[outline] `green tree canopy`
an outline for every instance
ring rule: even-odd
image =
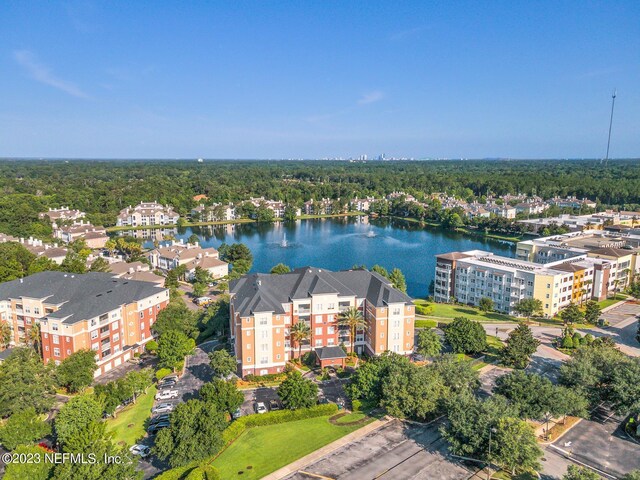
[[[151,327],[152,331],[158,336],[170,331],[177,331],[182,333],[191,338],[197,338],[199,331],[197,324],[198,320],[197,315],[193,312],[182,302],[174,302],[172,301],[163,309],[158,313],[156,322]]]
[[[154,452],[160,459],[168,459],[170,466],[175,467],[185,465],[192,461],[199,460],[212,456],[220,450],[224,444],[222,433],[227,425],[224,413],[218,410],[214,403],[193,399],[183,403],[179,404],[171,415],[170,420],[170,427],[161,430],[156,437]]]
[[[514,307],[515,312],[519,315],[529,318],[533,316],[540,315],[543,307],[542,303],[539,299],[531,298],[527,298],[519,301]]]
[[[488,297],[482,297],[479,302],[479,307],[481,311],[485,312],[489,312],[493,311],[494,307],[494,303],[492,299]]]
[[[235,381],[226,381],[214,378],[211,382],[206,382],[201,388],[199,392],[201,399],[206,402],[213,403],[218,411],[226,411],[231,416],[237,408],[241,406],[244,400],[244,396],[242,392],[238,390]]]
[[[236,356],[231,356],[227,350],[221,349],[223,350],[217,350],[209,353],[210,365],[213,370],[215,375],[222,377],[226,377],[233,373],[235,373],[238,367]]]
[[[89,386],[93,381],[95,372],[97,365],[95,358],[95,352],[88,350],[78,350],[63,360],[57,368],[56,373],[56,380],[59,385],[66,388],[69,392],[74,393],[78,392]]]
[[[0,443],[8,450],[14,450],[20,445],[28,445],[38,440],[51,433],[51,429],[50,425],[43,421],[37,413],[34,407],[29,407],[12,415],[0,429]]]
[[[565,325],[569,325],[581,322],[585,318],[583,313],[580,309],[578,305],[572,303],[563,310],[561,311],[560,316],[563,321]]]
[[[280,397],[285,408],[292,410],[309,407],[317,404],[318,386],[310,380],[303,378],[299,371],[293,371],[288,373],[286,378],[277,389],[278,395]]]
[[[158,350],[159,366],[174,369],[195,349],[195,342],[193,338],[189,338],[181,331],[171,330],[161,335],[158,342]]]
[[[277,274],[279,275],[289,273],[291,270],[289,266],[285,264],[281,263],[279,263],[273,267],[270,272],[272,274]]]
[[[432,329],[423,329],[419,331],[417,339],[417,352],[424,357],[434,357],[440,354],[442,347],[442,342],[439,335]]]
[[[53,404],[55,392],[53,369],[53,365],[45,366],[37,353],[30,347],[17,347],[5,361],[0,364],[0,416],[5,417],[27,408],[34,407],[37,413],[47,412]]]
[[[61,408],[55,418],[54,429],[57,440],[63,446],[68,443],[80,442],[79,436],[83,436],[83,431],[93,422],[97,422],[101,420],[103,412],[103,405],[94,395],[86,394],[73,397],[65,404]]]
[[[524,369],[528,364],[532,355],[536,350],[540,343],[537,339],[534,338],[531,330],[526,324],[521,324],[509,334],[505,347],[501,353],[502,362],[506,365],[518,369]]]
[[[465,317],[458,317],[445,328],[445,338],[455,353],[465,353],[470,354],[482,352],[487,348],[486,333],[482,325],[478,322],[470,320]]]
[[[532,427],[524,421],[514,418],[500,418],[497,423],[494,441],[495,448],[492,452],[492,457],[491,459],[515,475],[516,471],[538,470],[540,466],[539,459],[544,455],[537,443],[535,434]]]

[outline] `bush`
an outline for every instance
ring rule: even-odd
[[[191,470],[184,478],[184,480],[219,480],[221,477],[216,469],[209,465],[204,464]]]
[[[157,380],[159,381],[161,380],[172,373],[172,370],[168,368],[162,368],[158,370],[155,375]]]
[[[433,307],[432,307],[428,305],[416,304],[415,306],[415,310],[417,314],[423,315],[427,316],[432,314],[433,312]]]
[[[248,428],[284,423],[311,418],[333,415],[338,411],[337,405],[331,403],[319,405],[313,407],[294,410],[281,410],[269,412],[265,414],[257,414],[241,417],[233,422],[224,430],[222,434],[225,446],[232,442]]]
[[[584,342],[586,345],[590,345],[592,344],[594,340],[594,336],[591,334],[586,334],[584,338]]]
[[[359,400],[358,399],[354,399],[353,401],[352,399],[352,411],[355,412],[359,412],[362,407],[362,402]]]
[[[251,374],[245,376],[244,379],[245,381],[255,383],[265,382],[278,381],[284,379],[285,375],[282,373],[278,373],[274,374],[268,374],[260,376],[255,375]]]
[[[573,342],[574,348],[576,348],[582,344],[583,343],[584,343],[582,335],[578,332],[575,332],[573,336]]]
[[[570,349],[574,348],[574,344],[573,340],[571,336],[567,336],[562,339],[562,348],[569,349]]]
[[[138,358],[142,355],[138,352],[135,352],[134,354],[134,358]]]
[[[154,353],[158,350],[158,343],[154,340],[150,340],[150,341],[146,343],[145,348],[147,352]]]

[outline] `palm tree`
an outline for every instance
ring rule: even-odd
[[[351,351],[352,355],[354,353],[356,329],[365,327],[365,322],[361,312],[355,307],[351,307],[341,313],[340,317],[337,323],[340,326],[345,326],[349,328],[350,335]]]
[[[0,343],[3,349],[7,348],[11,341],[12,335],[12,331],[11,327],[8,322],[4,321],[0,321]]]
[[[31,324],[28,334],[28,339],[29,341],[35,349],[40,356],[41,344],[41,328],[39,323]]]
[[[291,327],[290,334],[292,342],[298,345],[299,351],[299,360],[301,357],[301,351],[302,341],[307,340],[311,334],[311,330],[309,326],[303,321],[299,321]]]

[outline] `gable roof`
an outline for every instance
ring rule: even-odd
[[[55,271],[46,271],[20,279],[0,284],[0,299],[5,299],[25,297],[43,300],[48,305],[60,305],[60,309],[46,315],[49,318],[60,319],[69,324],[95,317],[115,309],[122,305],[131,303],[166,291],[153,283],[114,278],[112,273],[91,272],[84,274],[71,274]]]
[[[277,314],[285,314],[283,305],[295,300],[310,298],[314,295],[335,294],[341,297],[350,297],[365,298],[372,306],[381,307],[393,303],[412,303],[411,298],[393,287],[390,281],[376,273],[363,270],[330,271],[313,267],[303,267],[283,275],[267,274],[254,274],[246,275],[230,283],[231,301],[235,311],[242,316],[249,316],[256,312],[273,312]]]

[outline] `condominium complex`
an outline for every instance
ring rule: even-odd
[[[139,226],[162,225],[173,225],[178,222],[179,216],[170,205],[162,205],[156,202],[142,202],[134,207],[130,206],[122,210],[117,218],[116,226]]]
[[[58,264],[62,264],[68,252],[66,248],[58,246],[57,244],[49,244],[45,243],[41,240],[30,237],[28,239],[22,238],[18,238],[8,235],[0,233],[0,243],[9,242],[19,243],[21,245],[33,254],[37,256],[43,256]]]
[[[576,232],[518,242],[516,250],[516,258],[543,264],[570,259],[585,255],[590,258],[608,260],[610,267],[609,290],[623,290],[632,279],[634,275],[640,273],[640,235],[597,230],[585,230],[587,231]]]
[[[287,361],[297,356],[300,347],[291,337],[291,329],[296,323],[303,322],[311,329],[309,338],[301,342],[301,353],[309,352],[321,347],[344,345],[350,346],[349,328],[339,325],[340,313],[354,306],[364,315],[365,327],[357,330],[354,342],[355,352],[378,355],[386,351],[407,355],[413,351],[415,310],[411,300],[407,295],[392,287],[389,281],[376,273],[363,270],[352,270],[335,272],[312,267],[304,267],[282,275],[257,274],[247,275],[231,283],[230,325],[237,358],[239,375],[277,373],[282,372]]]
[[[454,299],[461,303],[478,306],[482,298],[490,298],[494,303],[495,310],[503,313],[514,314],[517,303],[524,299],[533,298],[541,300],[543,316],[552,317],[569,304],[582,302],[589,299],[603,300],[615,287],[612,280],[614,264],[608,259],[583,255],[544,264],[498,256],[486,251],[473,250],[464,252],[453,252],[436,256],[434,298],[436,302],[448,302]]]
[[[85,240],[87,247],[94,249],[103,248],[108,240],[108,236],[104,227],[96,227],[89,223],[86,223],[81,220],[80,222],[75,222],[71,225],[57,227],[59,226],[56,225],[53,230],[53,236],[61,240],[66,243],[69,243],[79,239]]]
[[[188,280],[194,277],[196,268],[199,267],[209,272],[213,278],[220,278],[228,275],[228,264],[219,259],[218,251],[214,248],[201,248],[198,243],[191,244],[173,241],[169,245],[157,248],[148,253],[147,257],[153,267],[166,272],[184,264],[186,268],[186,276]]]
[[[48,218],[51,222],[56,223],[63,221],[73,221],[78,220],[85,217],[85,212],[67,207],[62,205],[60,208],[49,208],[47,212],[43,212],[39,214],[39,218]]]
[[[78,350],[86,349],[95,351],[98,368],[94,374],[98,376],[121,364],[132,357],[134,353],[143,351],[145,343],[152,338],[150,329],[159,313],[169,302],[169,291],[152,283],[115,278],[109,273],[70,274],[62,272],[47,271],[16,280],[0,284],[0,319],[9,323],[12,328],[12,343],[17,344],[30,340],[30,330],[36,324],[40,324],[41,333],[42,353],[45,363],[52,361],[57,364]]]

